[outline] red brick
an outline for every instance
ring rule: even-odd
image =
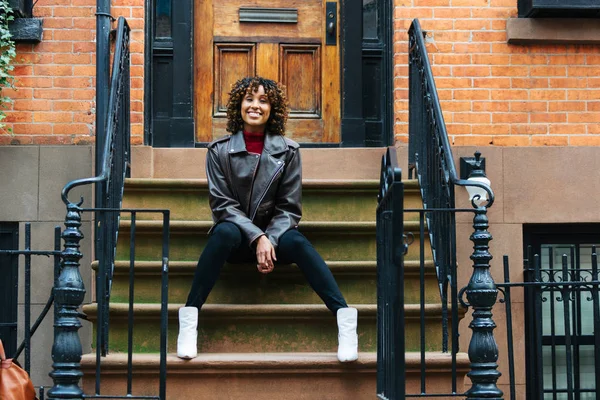
[[[542,135],[540,136],[532,136],[531,141],[532,146],[565,146],[569,144],[569,136],[554,136]]]
[[[62,122],[64,123],[68,122],[72,122],[73,118],[72,113],[58,112],[36,112],[34,115],[34,122],[51,122],[58,123]]]
[[[567,93],[567,100],[600,100],[600,90],[596,89],[587,89],[582,90],[569,90]]]
[[[59,145],[72,144],[72,136],[61,136],[49,135],[47,136],[33,136],[33,143],[40,145]]]
[[[531,113],[530,116],[530,123],[567,123],[567,113]]]
[[[570,123],[568,124],[550,124],[549,129],[549,134],[554,135],[569,135],[586,134],[587,130],[587,124],[576,124]]]
[[[510,103],[505,101],[477,101],[472,103],[472,110],[475,111],[503,112],[508,112]]]
[[[503,146],[530,146],[530,136],[514,136],[510,135],[508,136],[494,136],[492,145]]]
[[[84,134],[89,135],[91,130],[91,126],[86,124],[80,123],[71,123],[65,124],[57,123],[53,125],[53,134],[63,135]]]
[[[452,144],[458,146],[482,146],[493,145],[493,136],[475,135],[464,135],[462,136],[457,136],[452,138]]]
[[[53,109],[55,111],[89,111],[92,109],[92,105],[88,102],[82,101],[55,101]]]
[[[589,136],[570,136],[569,140],[569,144],[573,146],[600,146],[600,136],[591,136],[587,135]]]
[[[13,110],[18,111],[47,111],[52,109],[52,102],[48,100],[28,100],[18,99],[13,102]]]
[[[33,92],[33,97],[37,99],[51,99],[55,100],[60,99],[71,99],[73,95],[73,91],[70,89],[34,89]]]
[[[553,101],[548,103],[549,107],[548,106],[548,111],[553,112],[558,112],[562,111],[566,112],[573,111],[586,111],[586,102],[578,101]]]
[[[509,103],[511,112],[547,112],[549,108],[549,102],[521,101],[514,101]],[[560,111],[558,110],[552,110],[555,111]]]
[[[510,134],[510,126],[512,125],[506,124],[487,124],[485,125],[473,125],[471,130],[473,135],[503,135]]]
[[[34,67],[34,72],[36,76],[52,76],[50,77],[59,76],[73,76],[73,67],[69,65],[41,65]]]

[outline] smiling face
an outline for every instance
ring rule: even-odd
[[[241,102],[241,114],[243,122],[243,127],[246,132],[264,132],[268,120],[270,115],[271,106],[264,88],[261,84],[257,90],[246,93]]]

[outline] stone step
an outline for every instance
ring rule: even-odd
[[[337,350],[337,327],[335,318],[324,305],[308,304],[265,304],[259,305],[235,304],[206,304],[200,312],[198,332],[198,348],[201,353],[272,352],[331,352]],[[134,333],[133,348],[136,353],[158,352],[159,347],[160,317],[160,304],[134,304]],[[110,303],[110,312],[109,347],[111,351],[122,352],[127,350],[127,329],[128,305],[121,303]],[[359,337],[359,350],[364,351],[376,351],[377,344],[376,331],[376,305],[357,304],[359,319],[358,329]],[[428,346],[427,351],[437,351],[442,342],[441,318],[442,308],[440,304],[431,304],[424,307],[425,323],[425,336]],[[420,305],[409,304],[405,306],[406,346],[407,351],[417,351],[420,347]],[[177,312],[183,304],[170,303],[168,307],[168,351],[175,352],[178,328]],[[97,317],[97,303],[92,303],[82,309],[94,323]],[[464,311],[460,310],[460,318],[464,317]]]
[[[321,221],[300,222],[299,229],[311,242],[323,258],[327,260],[345,261],[376,260],[376,239],[375,235],[376,225],[374,221],[343,222]],[[170,221],[170,247],[169,260],[174,261],[190,261],[197,260],[208,239],[207,233],[213,224],[208,221]],[[142,261],[151,261],[162,260],[162,221],[137,221],[136,226],[136,238],[135,243],[136,259]],[[117,248],[117,260],[129,260],[129,250],[130,244],[129,235],[131,221],[121,221],[121,226]],[[414,242],[409,248],[405,260],[419,260],[419,224],[415,221],[405,221],[405,230],[414,233]],[[431,255],[429,240],[425,240],[425,255]]]
[[[303,180],[303,221],[310,221],[370,221],[375,220],[375,214],[379,184],[379,180]],[[200,179],[127,179],[123,203],[124,208],[171,209],[171,220],[183,220],[194,221],[211,220],[211,213],[208,201],[207,181]],[[417,180],[405,181],[405,208],[422,208],[422,204]],[[162,215],[155,213],[145,213],[141,212],[137,214],[137,219],[160,219]],[[405,219],[418,219],[418,214],[412,213],[407,213]],[[129,218],[129,214],[124,214],[124,218]]]
[[[202,354],[192,360],[180,360],[173,354],[167,355],[167,399],[172,400],[272,400],[276,399],[295,400],[370,400],[376,398],[376,384],[377,354],[372,352],[360,352],[358,361],[351,363],[338,363],[335,353],[224,353]],[[159,354],[133,354],[133,394],[140,396],[154,396],[158,395]],[[125,395],[127,388],[127,355],[113,353],[103,358],[101,371],[102,395]],[[429,352],[425,354],[428,393],[450,393],[450,389],[452,358],[446,353]],[[420,353],[406,353],[406,381],[407,393],[420,393]],[[83,355],[81,364],[84,375],[82,382],[85,393],[94,393],[95,386],[96,360],[94,354]],[[458,353],[457,360],[458,393],[464,392],[463,381],[470,365],[466,353]]]
[[[279,264],[271,274],[265,275],[258,273],[254,264],[226,264],[222,270],[219,280],[208,299],[208,303],[229,304],[320,304],[320,300],[295,265]],[[375,261],[329,261],[327,263],[347,301],[354,304],[374,304],[377,300],[377,267]],[[134,302],[139,303],[160,303],[160,293],[157,289],[160,285],[162,263],[156,262],[141,261],[134,264]],[[185,303],[196,266],[196,261],[175,261],[169,263],[169,303]],[[129,281],[130,267],[129,262],[119,261],[115,266],[111,296],[111,301],[126,304],[129,300]],[[405,301],[409,303],[418,303],[420,298],[419,292],[420,262],[408,261],[404,264],[405,288]],[[440,297],[433,261],[426,261],[424,265],[425,289],[425,302],[430,303],[438,302]],[[97,269],[97,263],[93,263],[93,268]]]

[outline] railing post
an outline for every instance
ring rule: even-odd
[[[473,260],[473,272],[466,290],[466,295],[469,303],[473,310],[473,319],[469,326],[473,330],[468,352],[471,371],[467,374],[472,382],[472,386],[466,393],[467,399],[503,399],[503,392],[497,387],[496,383],[501,374],[497,369],[498,349],[493,333],[496,326],[492,318],[492,310],[497,298],[498,290],[489,270],[492,256],[489,252],[489,242],[493,238],[487,230],[489,225],[486,206],[478,206],[475,210],[473,222],[474,231],[469,238],[474,244],[474,251],[470,258]]]
[[[62,234],[64,242],[64,249],[62,253],[62,267],[58,279],[54,288],[55,304],[57,318],[54,324],[54,341],[52,349],[53,371],[49,374],[52,378],[54,385],[48,392],[48,399],[83,399],[83,392],[79,385],[79,381],[83,374],[80,365],[82,354],[82,348],[78,331],[81,326],[78,309],[84,300],[85,290],[82,278],[79,269],[79,262],[82,257],[80,250],[80,242],[84,237],[80,230],[81,222],[81,212],[78,205],[68,202],[67,207],[67,213],[65,221],[65,229]]]

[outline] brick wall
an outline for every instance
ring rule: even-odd
[[[423,30],[427,32],[427,46],[451,143],[458,145],[538,146],[600,146],[600,79],[596,76],[600,63],[600,47],[592,45],[508,45],[506,37],[507,18],[517,17],[517,0],[396,0],[394,13],[395,87],[395,133],[397,140],[406,142],[408,127],[407,31],[413,18],[419,18]]]
[[[596,76],[600,61],[600,47],[591,45],[509,45],[506,41],[506,20],[517,15],[516,0],[395,0],[394,20],[395,77],[395,138],[404,143],[407,139],[408,122],[407,85],[407,31],[413,18],[419,18],[427,36],[428,48],[451,141],[456,145],[497,145],[501,146],[600,145],[600,78]],[[0,132],[0,144],[69,144],[92,143],[94,134],[95,44],[95,0],[39,0],[33,13],[44,19],[44,39],[39,45],[19,44],[15,70],[17,90],[4,90],[15,102],[8,108],[6,121],[13,132]],[[127,17],[132,29],[132,140],[135,145],[143,142],[143,37],[144,13],[143,0],[119,0],[113,2],[112,15]]]
[[[7,109],[5,122],[12,131],[0,131],[0,145],[13,144],[85,144],[94,142],[95,100],[95,20],[96,0],[39,0],[34,7],[34,16],[43,19],[43,41],[38,44],[18,44],[15,65],[15,90],[2,90],[6,95],[15,101]],[[143,131],[143,57],[144,13],[143,0],[121,0],[112,2],[112,16],[126,16],[132,29],[131,56],[131,92],[132,143],[142,143]]]

